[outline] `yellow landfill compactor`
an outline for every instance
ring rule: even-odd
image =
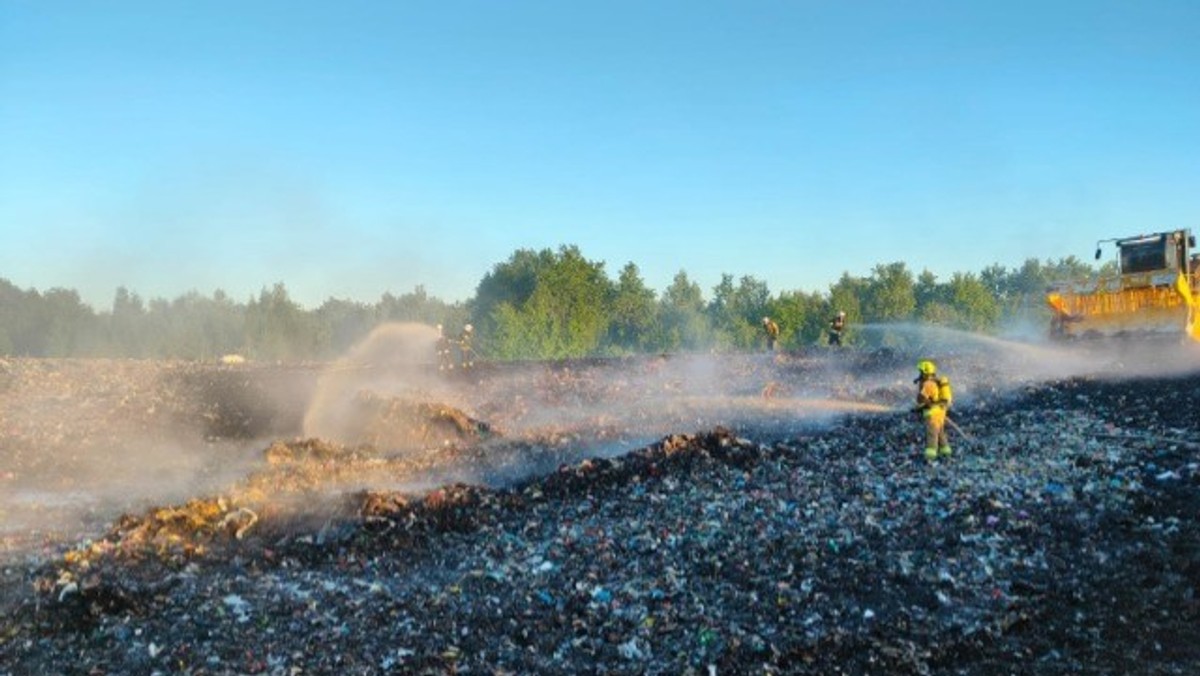
[[[1101,276],[1088,282],[1059,284],[1047,291],[1046,300],[1052,310],[1051,335],[1058,339],[1152,335],[1181,335],[1200,342],[1200,323],[1197,316],[1197,303],[1200,299],[1200,255],[1191,253],[1197,242],[1187,229],[1146,235],[1100,241],[1115,243],[1118,253],[1118,267],[1115,275]],[[1101,251],[1098,245],[1095,258],[1100,258]]]

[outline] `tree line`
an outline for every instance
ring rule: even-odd
[[[263,360],[328,360],[341,354],[383,322],[442,324],[452,336],[469,322],[475,327],[477,353],[495,360],[550,359],[663,352],[754,350],[763,344],[761,317],[769,316],[780,325],[780,347],[791,350],[822,343],[831,315],[844,310],[850,326],[849,343],[877,344],[888,339],[886,332],[853,331],[855,326],[916,322],[981,332],[997,331],[1003,318],[1024,316],[1043,324],[1049,320],[1042,300],[1046,287],[1055,281],[1093,275],[1100,271],[1074,257],[1044,262],[1032,258],[1016,269],[993,264],[978,273],[962,272],[941,280],[927,270],[914,274],[903,261],[876,265],[865,277],[845,273],[825,291],[771,291],[765,279],[727,274],[707,293],[682,269],[660,294],[647,286],[637,265],[629,262],[611,279],[602,261],[588,260],[576,246],[518,251],[496,265],[480,280],[474,298],[452,304],[428,295],[423,286],[398,296],[386,292],[375,304],[330,298],[314,309],[305,309],[291,298],[281,282],[240,303],[218,289],[210,297],[192,291],[173,300],[157,298],[147,300],[125,287],[117,288],[111,307],[97,312],[70,289],[23,290],[0,277],[0,355],[39,357],[96,357],[212,359],[231,353]]]

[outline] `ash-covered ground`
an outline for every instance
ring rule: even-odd
[[[442,373],[412,358],[412,332],[383,333],[338,364],[220,366],[190,363],[29,360],[0,361],[0,557],[0,674],[751,673],[1195,673],[1200,665],[1200,353],[1178,346],[1045,347],[949,334],[912,348],[749,355],[664,356],[582,362],[483,365],[471,373]],[[933,356],[955,385],[953,457],[930,466],[921,459],[922,428],[910,409],[916,359]]]

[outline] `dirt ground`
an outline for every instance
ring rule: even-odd
[[[419,365],[255,364],[63,360],[0,360],[0,674],[751,673],[1024,673],[1191,674],[1200,664],[1200,353],[1180,348],[1084,350],[979,340],[966,345],[783,354],[663,356],[557,363],[485,364],[465,375]],[[955,385],[953,456],[929,465],[921,457],[921,422],[910,412],[916,359],[933,354]]]

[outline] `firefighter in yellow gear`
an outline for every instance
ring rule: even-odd
[[[921,414],[925,423],[926,437],[924,456],[930,462],[951,456],[952,452],[945,430],[947,411],[952,401],[952,392],[949,379],[944,376],[938,376],[935,363],[930,360],[923,360],[918,363],[918,377],[914,382],[918,387],[915,411]]]
[[[767,351],[773,352],[779,337],[780,329],[777,323],[768,317],[764,316],[762,320],[763,329],[766,336]]]
[[[473,331],[473,326],[470,324],[466,324],[458,340],[458,344],[460,356],[460,368],[465,371],[473,368],[475,355],[472,345]]]
[[[831,346],[842,346],[843,334],[846,324],[846,315],[845,311],[839,311],[831,321],[828,337],[828,344]]]

